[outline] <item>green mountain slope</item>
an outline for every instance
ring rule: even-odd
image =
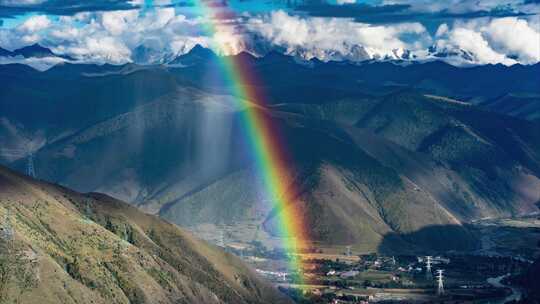
[[[20,298],[21,303],[288,303],[287,299],[263,282],[237,258],[199,240],[175,226],[154,216],[145,214],[125,203],[100,194],[83,195],[64,188],[33,180],[0,167],[0,218],[8,217],[15,232],[14,237],[16,242],[20,242],[37,262],[35,274],[38,278],[38,285]],[[18,292],[18,287],[14,285],[10,292],[15,296]]]

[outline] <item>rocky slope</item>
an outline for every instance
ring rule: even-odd
[[[38,263],[34,272],[38,279],[38,286],[20,297],[22,303],[290,303],[279,292],[263,282],[237,258],[199,240],[175,226],[154,216],[145,214],[125,203],[101,194],[80,194],[58,186],[28,178],[2,167],[0,171],[0,218],[8,219],[15,231],[14,239],[23,244],[27,251]],[[16,286],[9,291],[13,294],[19,293]]]

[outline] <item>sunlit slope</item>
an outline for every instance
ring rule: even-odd
[[[288,303],[278,292],[261,281],[238,259],[194,238],[177,227],[152,216],[143,213],[125,203],[100,194],[84,195],[56,186],[30,179],[0,167],[0,213],[4,216],[10,209],[10,218],[15,229],[15,237],[36,253],[38,262],[39,285],[21,298],[23,303],[275,303]]]
[[[287,110],[322,121],[330,121],[346,132],[359,147],[386,166],[394,169],[401,175],[405,176],[448,208],[457,217],[465,220],[482,217],[514,214],[536,210],[534,203],[540,199],[538,190],[540,155],[540,126],[537,124],[485,111],[479,108],[448,99],[435,97],[427,97],[411,91],[405,91],[388,95],[381,98],[343,100],[334,104],[316,105],[307,104],[282,106],[281,110]]]
[[[475,203],[477,209],[481,212],[485,209],[492,209],[495,215],[501,212],[519,213],[534,209],[533,205],[539,198],[539,193],[533,189],[538,189],[538,176],[540,176],[540,125],[487,112],[474,107],[454,102],[432,98],[423,97],[416,94],[403,93],[390,95],[382,100],[367,114],[359,118],[356,126],[366,129],[409,150],[426,154],[434,160],[459,175],[462,181],[454,180],[457,188],[467,187],[471,191],[455,191],[464,193],[464,203]]]

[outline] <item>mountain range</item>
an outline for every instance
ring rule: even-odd
[[[238,53],[232,56],[237,56],[243,53],[258,58],[270,57],[274,53],[293,58],[296,62],[307,65],[317,62],[330,63],[334,62],[360,65],[381,62],[404,65],[434,62],[443,62],[460,67],[469,67],[482,66],[474,53],[454,46],[450,47],[441,47],[434,45],[425,50],[415,51],[404,48],[397,48],[385,51],[374,49],[360,45],[342,45],[342,50],[332,50],[313,48],[296,48],[292,50],[286,48],[266,45],[263,38],[254,37],[253,43],[243,45]],[[173,51],[166,47],[157,48],[141,44],[131,50],[131,56],[124,61],[142,65],[174,64],[179,59],[204,47],[198,44],[186,44],[180,49]],[[57,54],[37,43],[11,51],[7,50],[0,47],[0,58],[5,57],[10,58],[19,56],[37,59],[43,58],[58,59],[50,63],[43,69],[47,69],[66,60],[77,63],[89,63],[86,58],[78,59],[68,54]],[[102,59],[101,63],[108,63]],[[25,64],[36,64],[28,62]]]
[[[476,219],[524,214],[538,211],[536,204],[540,198],[540,126],[534,116],[526,117],[508,109],[502,96],[536,96],[539,92],[540,65],[504,67],[499,65],[468,68],[457,68],[441,62],[405,65],[383,62],[356,65],[342,62],[296,61],[294,57],[271,53],[261,59],[242,52],[234,59],[252,70],[260,79],[249,79],[245,85],[262,93],[268,99],[256,108],[275,124],[291,157],[290,171],[295,175],[295,195],[301,206],[303,221],[310,226],[312,244],[329,247],[352,245],[355,249],[369,251],[471,250],[477,246],[477,236],[466,224]],[[22,65],[0,66],[0,80],[5,87],[0,93],[0,136],[4,149],[27,151],[16,157],[3,157],[4,164],[21,171],[26,171],[28,154],[32,153],[38,177],[84,192],[101,192],[124,200],[181,226],[191,227],[204,224],[221,224],[242,227],[252,225],[262,234],[275,235],[277,210],[265,201],[263,187],[246,142],[241,117],[246,108],[237,106],[227,84],[218,73],[219,57],[202,47],[196,47],[189,53],[176,59],[169,65],[144,66],[131,64],[121,66],[69,64],[58,65],[43,73]],[[526,109],[539,109],[531,98]],[[384,241],[391,234],[392,242]]]

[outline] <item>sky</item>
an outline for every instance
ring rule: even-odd
[[[144,55],[145,60],[156,62],[187,52],[197,44],[212,48],[222,56],[246,51],[260,56],[270,51],[277,51],[306,59],[362,61],[367,59],[402,58],[418,60],[443,59],[455,65],[488,64],[534,64],[540,62],[540,0],[327,0],[206,0],[206,4],[214,7],[221,13],[214,16],[203,16],[193,0],[88,0],[84,1],[62,0],[0,0],[0,47],[9,50],[37,43],[51,49],[56,53],[66,55],[79,61],[120,64],[130,62]],[[218,31],[210,34],[202,29],[206,23],[219,24]]]

